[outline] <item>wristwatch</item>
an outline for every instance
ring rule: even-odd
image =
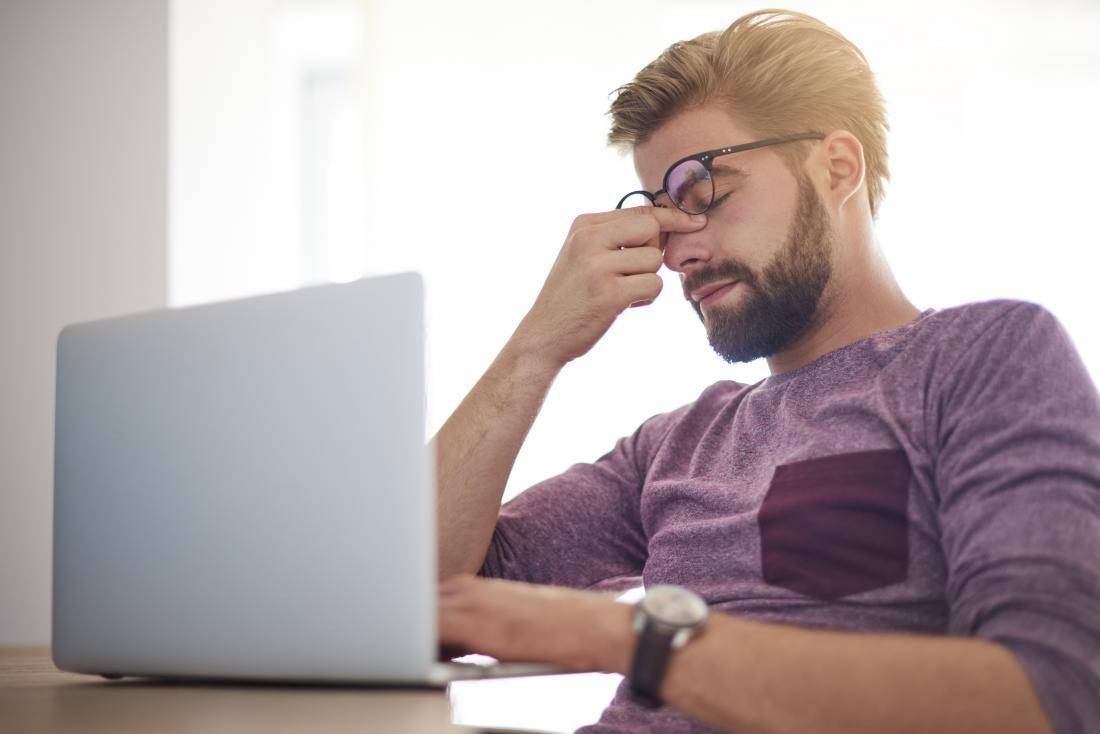
[[[631,694],[636,701],[650,708],[663,706],[659,693],[671,653],[701,633],[708,616],[707,604],[700,596],[686,589],[671,585],[656,585],[648,589],[644,597],[635,604],[634,625],[637,640],[628,681]]]

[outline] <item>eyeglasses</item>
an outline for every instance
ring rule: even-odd
[[[764,140],[712,150],[688,156],[672,164],[664,176],[662,189],[654,193],[643,190],[627,193],[619,202],[615,209],[624,208],[624,204],[628,206],[664,206],[656,203],[656,199],[665,192],[676,207],[688,214],[703,214],[713,206],[715,189],[713,162],[717,157],[772,145],[809,139],[825,139],[825,135],[818,133],[803,133],[787,137]],[[719,165],[719,176],[724,173],[735,174],[735,170],[725,170]]]

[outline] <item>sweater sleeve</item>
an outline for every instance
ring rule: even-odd
[[[1066,331],[1052,314],[1036,304],[1017,301],[958,332],[958,359],[937,383],[936,471],[941,539],[948,567],[949,634],[981,636],[1006,646],[1017,658],[1033,686],[1055,734],[1088,734],[1100,723],[1100,397]]]
[[[647,540],[641,523],[640,500],[646,472],[657,446],[679,411],[649,417],[632,435],[618,439],[611,450],[591,463],[575,463],[561,474],[533,485],[502,506],[486,557],[478,575],[544,584],[613,591],[640,585],[640,578],[647,556]]]

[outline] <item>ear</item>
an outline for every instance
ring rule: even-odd
[[[831,209],[838,212],[846,206],[863,185],[865,173],[865,163],[862,145],[854,135],[843,129],[829,133],[820,146],[828,176],[828,202]]]

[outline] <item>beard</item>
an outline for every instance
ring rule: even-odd
[[[819,312],[822,296],[831,276],[831,256],[833,237],[826,210],[807,176],[800,174],[798,206],[785,245],[759,275],[737,261],[727,260],[699,273],[699,284],[722,280],[740,280],[734,290],[745,288],[747,293],[732,305],[716,304],[708,308],[705,316],[700,304],[687,297],[707,329],[709,342],[717,354],[729,363],[746,362],[773,355],[789,345],[810,328]]]

